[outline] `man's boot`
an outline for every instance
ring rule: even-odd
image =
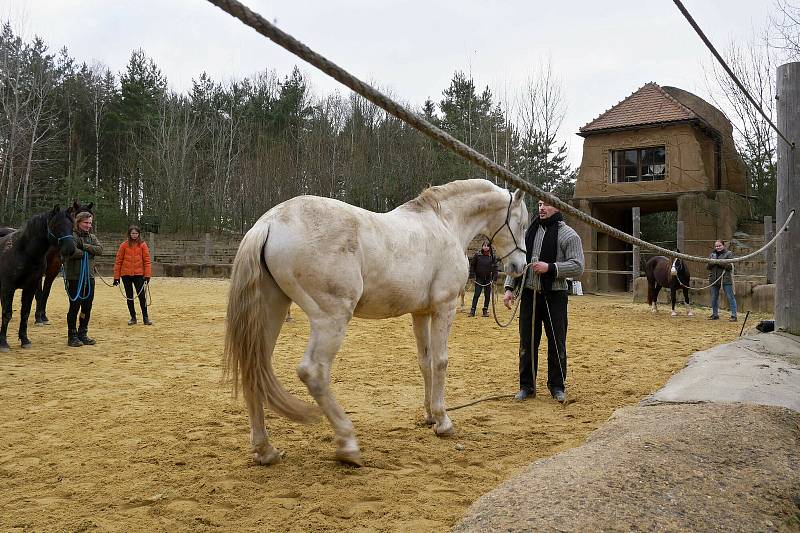
[[[474,317],[475,315],[476,310],[473,308],[469,311],[468,316],[470,317]]]
[[[488,317],[490,316],[488,310],[489,309],[483,309],[482,314],[483,317]]]
[[[79,339],[77,333],[73,328],[68,331],[68,346],[73,347],[79,347],[83,346],[83,342]]]
[[[92,345],[96,344],[96,341],[87,335],[88,325],[88,321],[81,320],[80,323],[77,335],[77,339],[85,345]]]

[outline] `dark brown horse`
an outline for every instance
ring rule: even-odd
[[[53,210],[36,215],[27,221],[24,227],[0,238],[0,305],[2,309],[2,324],[0,328],[0,352],[8,352],[7,331],[11,319],[14,294],[17,289],[22,289],[22,297],[18,335],[22,348],[31,348],[31,343],[27,336],[27,322],[32,302],[44,272],[46,255],[51,246],[56,246],[64,256],[72,255],[76,250],[73,235],[73,216],[69,209],[60,210],[56,205]]]
[[[684,262],[677,258],[672,260],[664,256],[654,256],[648,260],[645,266],[645,273],[648,283],[648,293],[647,300],[653,313],[657,312],[657,301],[659,292],[662,287],[670,289],[671,297],[672,316],[677,316],[675,309],[677,288],[683,289],[685,308],[688,316],[693,316],[689,303],[688,288],[690,284],[690,274]]]
[[[62,257],[58,246],[51,246],[47,253],[43,281],[36,289],[35,298],[36,303],[35,318],[35,325],[40,326],[49,324],[49,320],[46,314],[46,307],[50,292],[53,282],[60,272],[62,265]],[[72,219],[78,213],[83,211],[92,212],[93,202],[86,205],[79,204],[76,200],[71,207],[67,208]],[[0,238],[17,230],[13,228],[5,227],[0,227]]]

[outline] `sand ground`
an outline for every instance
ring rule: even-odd
[[[270,467],[255,466],[249,455],[249,425],[242,399],[234,400],[220,381],[227,281],[155,278],[152,288],[152,327],[128,326],[124,300],[115,289],[99,284],[90,333],[98,342],[95,347],[67,348],[64,294],[55,287],[49,309],[52,326],[30,328],[34,348],[23,351],[16,342],[16,322],[9,329],[12,350],[0,358],[0,530],[99,530],[447,531],[478,497],[538,459],[578,446],[619,407],[634,404],[663,385],[691,353],[735,338],[742,324],[707,320],[708,310],[697,310],[697,317],[652,315],[647,307],[620,296],[583,296],[570,299],[568,405],[562,406],[545,394],[520,404],[507,398],[483,402],[450,412],[458,434],[440,440],[423,424],[422,387],[409,316],[379,321],[353,320],[334,369],[334,391],[356,426],[365,467],[347,467],[333,461],[333,433],[326,421],[306,427],[268,414],[272,443],[286,454],[283,464]],[[470,318],[459,312],[452,330],[446,396],[450,408],[489,396],[514,394],[517,387],[517,326],[501,330],[489,318]],[[305,346],[309,324],[300,309],[293,308],[295,320],[284,327],[274,356],[276,371],[288,389],[310,400],[294,370]],[[541,358],[538,386],[545,391],[546,359]]]

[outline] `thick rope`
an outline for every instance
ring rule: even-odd
[[[407,123],[419,131],[495,176],[581,221],[621,241],[644,248],[651,249],[669,257],[711,264],[722,265],[740,262],[758,255],[775,242],[780,234],[786,229],[794,214],[794,209],[790,212],[784,225],[767,245],[748,255],[724,260],[693,256],[660,247],[632,236],[596,219],[563,201],[553,194],[530,183],[458,140],[338,66],[274,25],[236,0],[207,0],[211,3],[240,20],[274,42],[322,71],[351,89],[384,110]]]

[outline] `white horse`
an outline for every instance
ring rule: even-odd
[[[244,236],[232,266],[223,366],[238,392],[239,382],[250,414],[252,451],[256,462],[267,465],[279,462],[282,455],[270,445],[264,421],[264,405],[287,418],[308,423],[318,417],[319,409],[287,393],[274,374],[271,359],[275,343],[292,300],[309,316],[310,338],[297,373],[335,430],[336,459],[361,466],[360,451],[351,422],[330,391],[331,366],[352,318],[389,318],[411,313],[421,372],[424,379],[426,421],[440,437],[455,433],[446,411],[444,397],[448,335],[455,315],[458,295],[469,274],[464,255],[469,242],[478,232],[490,236],[510,275],[520,276],[525,266],[524,233],[528,217],[521,189],[514,194],[484,179],[471,179],[428,188],[420,196],[387,213],[374,213],[328,198],[301,195],[278,205],[266,212]]]

